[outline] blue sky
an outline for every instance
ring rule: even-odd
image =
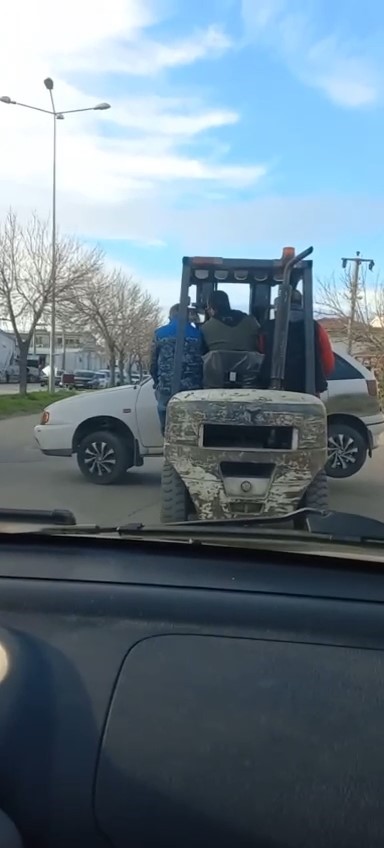
[[[59,215],[62,227],[103,245],[109,260],[123,265],[167,306],[176,299],[182,255],[197,253],[264,257],[279,255],[283,244],[314,245],[315,272],[320,276],[340,268],[340,257],[360,250],[384,270],[384,208],[382,150],[384,62],[382,55],[384,8],[375,0],[363,6],[355,0],[338,0],[336,8],[327,0],[206,0],[200,7],[189,0],[98,0],[68,1],[61,10],[62,35],[36,29],[33,41],[27,0],[15,0],[17,18],[24,21],[26,49],[20,26],[3,47],[0,69],[2,79],[18,99],[43,98],[38,75],[52,74],[64,108],[108,99],[113,109],[60,126]],[[0,111],[8,135],[0,169],[3,205],[11,203],[24,211],[49,205],[46,127],[31,121],[22,109],[12,121]],[[25,156],[26,132],[33,155]],[[48,0],[35,0],[43,8]]]

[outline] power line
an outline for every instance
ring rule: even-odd
[[[353,331],[354,324],[355,322],[357,302],[359,294],[359,280],[360,268],[363,263],[368,264],[369,270],[372,271],[375,263],[373,259],[364,258],[360,256],[360,251],[356,251],[355,257],[342,257],[342,268],[346,269],[349,262],[353,267],[353,272],[350,287],[351,306],[348,324],[347,347],[348,354],[351,354],[352,349]]]

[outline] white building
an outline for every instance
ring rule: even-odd
[[[57,329],[55,341],[55,368],[68,371],[83,370],[98,370],[107,368],[107,359],[91,334],[87,332],[82,333]],[[41,366],[50,365],[50,331],[44,327],[37,327],[32,340],[29,353],[39,358]]]

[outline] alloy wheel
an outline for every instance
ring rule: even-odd
[[[90,474],[101,476],[109,474],[112,472],[116,464],[116,455],[114,449],[106,442],[93,441],[86,449],[84,453],[84,463],[88,469]]]
[[[338,433],[329,437],[328,442],[328,463],[333,469],[338,468],[346,469],[347,467],[356,463],[358,451],[357,445],[352,437],[343,433]]]

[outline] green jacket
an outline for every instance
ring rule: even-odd
[[[211,318],[200,326],[205,345],[208,351],[217,350],[250,351],[256,351],[259,331],[259,324],[255,318],[237,310],[231,310],[230,314],[219,318]]]

